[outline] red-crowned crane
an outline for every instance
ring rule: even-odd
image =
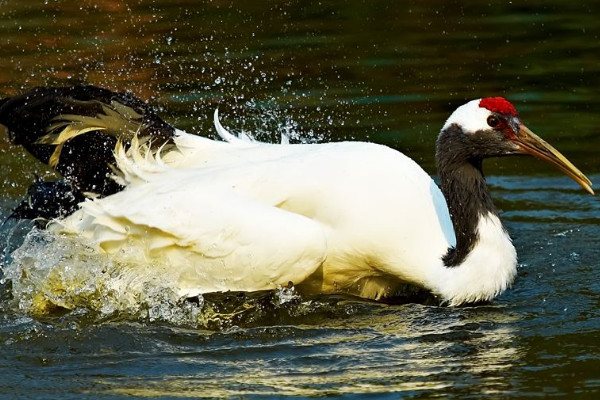
[[[176,280],[181,297],[216,291],[251,291],[275,288],[293,282],[300,291],[326,293],[349,293],[374,300],[394,296],[408,284],[431,292],[445,304],[454,305],[491,300],[511,284],[516,274],[517,254],[494,206],[482,172],[482,162],[485,158],[529,154],[551,163],[593,195],[590,181],[567,159],[523,125],[513,105],[501,97],[473,100],[455,110],[444,124],[438,138],[436,155],[441,188],[412,159],[386,146],[361,142],[310,144],[264,144],[244,135],[234,136],[222,127],[215,112],[215,127],[223,141],[211,140],[174,129],[134,96],[88,86],[69,88],[38,88],[0,102],[0,122],[8,127],[12,139],[61,173],[76,194],[95,198],[59,210],[47,229],[80,236],[124,263],[135,260],[140,275],[148,268],[157,268]]]

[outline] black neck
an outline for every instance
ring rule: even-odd
[[[448,249],[448,253],[443,258],[444,264],[449,267],[460,265],[478,241],[477,227],[480,217],[489,213],[497,214],[489,193],[482,170],[482,159],[473,157],[474,152],[460,127],[452,125],[439,134],[436,149],[436,157],[441,184],[441,189],[446,199],[454,229],[456,237],[456,247]]]

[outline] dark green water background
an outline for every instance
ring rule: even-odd
[[[472,98],[501,94],[515,103],[525,124],[562,151],[593,180],[600,183],[600,3],[580,1],[483,2],[475,1],[201,1],[64,1],[0,0],[0,96],[14,95],[34,85],[66,85],[86,82],[118,90],[128,90],[158,106],[163,117],[180,128],[212,136],[211,114],[218,105],[226,127],[255,131],[262,140],[274,140],[284,130],[297,141],[368,140],[389,145],[410,155],[433,175],[433,147],[437,133],[452,109]],[[520,266],[516,285],[491,304],[457,309],[414,304],[390,306],[334,296],[295,300],[281,305],[277,293],[206,300],[213,309],[253,305],[228,322],[194,326],[163,317],[157,319],[117,314],[99,318],[82,309],[60,316],[33,319],[15,306],[9,282],[0,286],[0,398],[218,398],[245,399],[322,397],[356,399],[560,397],[600,399],[600,281],[600,206],[597,198],[588,195],[548,165],[524,158],[490,161],[485,165],[494,197],[519,254]],[[10,145],[5,134],[0,132],[0,210],[5,216],[25,192],[34,172],[48,178],[52,174],[20,149]],[[27,227],[3,226],[0,237],[9,263],[9,251],[20,241]]]

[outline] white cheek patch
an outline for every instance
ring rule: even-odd
[[[461,106],[454,111],[443,126],[442,130],[445,130],[453,124],[455,124],[461,127],[465,133],[476,132],[482,130],[490,129],[487,123],[487,118],[493,113],[488,110],[479,106],[481,99],[475,99]]]

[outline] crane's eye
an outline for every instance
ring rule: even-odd
[[[497,117],[493,115],[490,115],[487,119],[487,123],[490,127],[494,128],[497,127],[500,123],[500,119]]]

